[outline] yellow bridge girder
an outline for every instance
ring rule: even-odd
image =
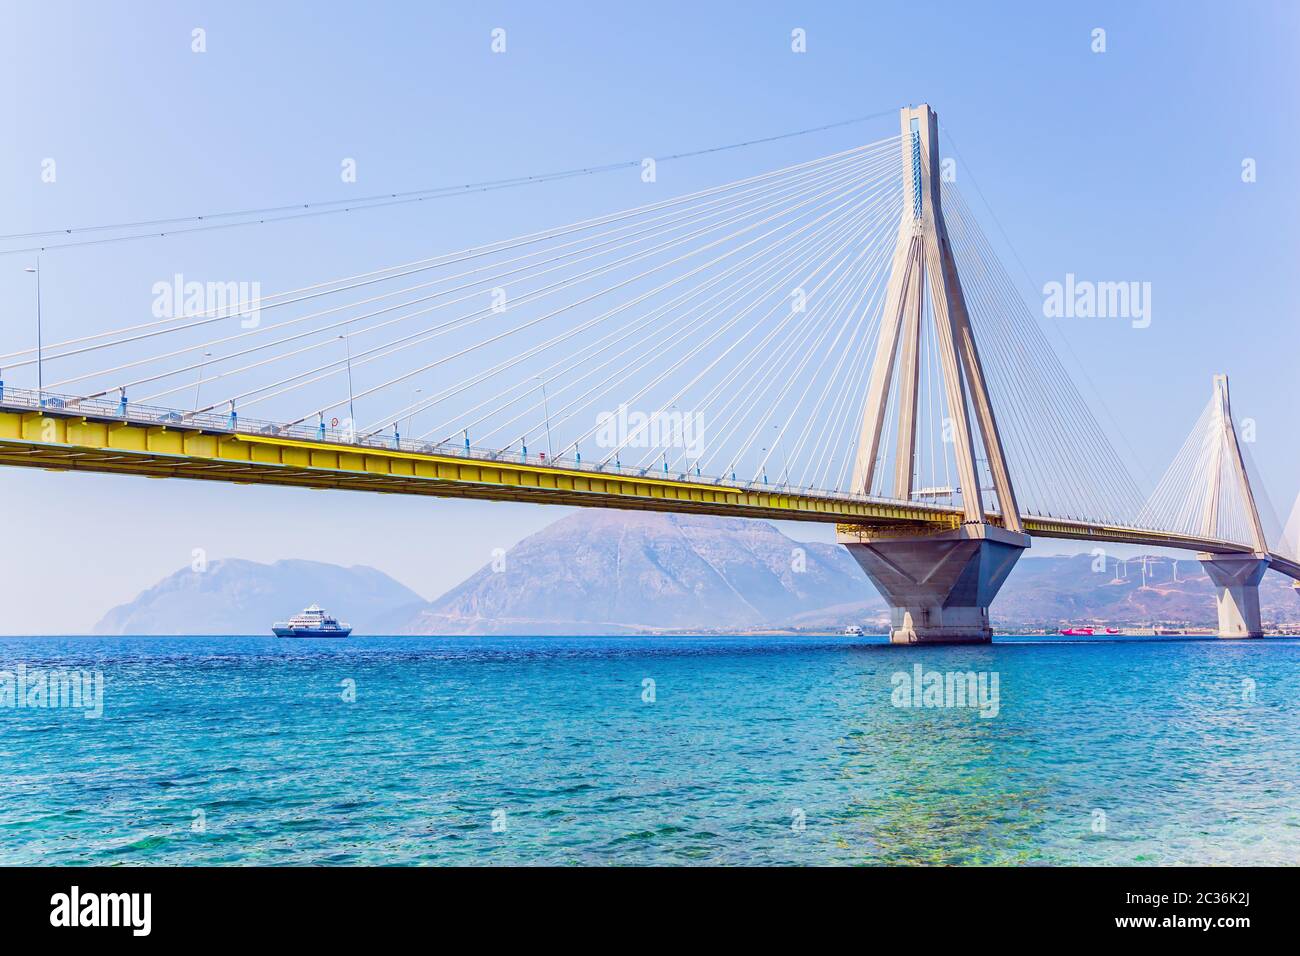
[[[46,413],[0,411],[0,465],[246,483],[529,502],[829,522],[899,523],[915,527],[952,526],[953,517],[941,509],[833,496],[746,489],[727,484],[561,467],[523,462],[317,442],[260,434],[215,432],[181,425],[157,425]]]
[[[1074,540],[1097,541],[1224,553],[1248,553],[1252,550],[1248,545],[1231,543],[1216,539],[1176,534],[1149,529],[1119,526],[1080,520],[1065,520],[1039,516],[1027,515],[1021,517],[1026,532],[1032,536]]]
[[[964,517],[956,508],[818,494],[749,489],[721,483],[581,469],[526,462],[310,441],[267,434],[215,431],[181,425],[161,425],[56,413],[0,410],[0,465],[103,473],[419,495],[836,523],[840,532],[870,538],[937,533],[959,527]],[[1249,546],[1132,527],[1023,515],[1024,530],[1032,536],[1110,542],[1223,553],[1250,552]],[[989,523],[1002,524],[999,514],[987,514]]]

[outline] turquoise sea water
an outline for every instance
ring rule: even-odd
[[[1010,639],[982,648],[894,648],[875,638],[356,638],[341,642],[224,638],[0,638],[0,670],[66,667],[103,672],[104,716],[87,720],[79,710],[0,707],[0,862],[7,864],[421,864],[1298,863],[1300,853],[1300,642],[1283,640],[1059,642]],[[893,674],[925,670],[997,674],[998,713],[987,719],[970,707],[897,707]]]

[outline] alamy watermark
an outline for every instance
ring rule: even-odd
[[[703,451],[703,417],[701,412],[657,411],[648,414],[640,411],[631,411],[624,403],[614,412],[601,412],[597,414],[596,444],[603,448],[682,448],[689,456],[698,458]]]
[[[82,892],[79,886],[74,884],[67,893],[55,893],[50,899],[51,910],[49,920],[51,926],[57,928],[79,928],[123,927],[131,929],[133,937],[149,936],[151,931],[151,893],[129,892]]]
[[[891,700],[893,706],[901,708],[945,708],[968,707],[978,709],[980,718],[994,718],[1000,711],[999,672],[923,671],[920,664],[915,664],[911,672],[901,671],[894,673],[891,678],[892,687]]]
[[[28,668],[25,663],[19,663],[15,671],[0,670],[0,707],[44,709],[79,709],[84,711],[83,716],[89,720],[103,716],[104,696],[104,676],[102,671],[83,671],[59,669]]]
[[[181,273],[177,273],[169,280],[160,280],[152,285],[152,313],[155,318],[164,319],[194,316],[221,318],[238,317],[242,328],[250,329],[260,326],[261,281],[187,281]]]
[[[1046,318],[1108,318],[1129,319],[1133,328],[1144,329],[1151,325],[1151,283],[1132,281],[1095,282],[1088,280],[1078,280],[1074,273],[1066,273],[1065,282],[1050,281],[1043,286],[1043,313]]]

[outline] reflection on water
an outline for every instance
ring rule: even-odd
[[[8,770],[0,787],[0,850],[8,863],[363,863],[1082,864],[1300,863],[1300,641],[1063,643],[1011,641],[980,648],[894,648],[870,639],[712,638],[396,638],[290,643],[258,638],[0,639],[0,664],[103,670],[104,716],[92,721],[71,710],[0,707],[0,754]],[[891,676],[919,664],[927,671],[997,674],[1000,697],[996,718],[966,707],[894,707]]]

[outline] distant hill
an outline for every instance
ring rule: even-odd
[[[1142,558],[1131,558],[1117,569],[1114,558],[1106,560],[1103,572],[1094,570],[1099,564],[1089,553],[1070,556],[1022,557],[990,610],[993,620],[1006,626],[1067,621],[1080,623],[1091,620],[1130,625],[1161,621],[1207,627],[1216,624],[1215,589],[1194,557],[1175,560],[1164,555],[1147,557],[1145,582]],[[1261,605],[1265,622],[1300,622],[1300,600],[1287,577],[1270,571],[1261,583]]]
[[[786,628],[837,630],[852,622],[883,632],[888,608],[845,549],[837,545],[797,542],[764,521],[641,512],[581,511],[562,519],[515,545],[494,568],[491,563],[431,603],[375,569],[291,559],[268,565],[236,559],[212,562],[204,573],[181,570],[103,617],[95,634],[266,634],[271,625],[314,601],[354,625],[356,634],[610,634],[667,631],[737,631]],[[1098,572],[1092,555],[1034,557],[1032,551],[1020,560],[991,609],[995,628],[1054,627],[1063,622],[1134,626],[1163,622],[1205,627],[1215,624],[1214,590],[1193,558],[1174,561],[1164,556],[1148,559],[1145,585],[1140,557],[1117,569],[1113,558]],[[1261,587],[1265,623],[1300,623],[1300,599],[1283,576],[1269,572]]]
[[[606,634],[650,630],[702,630],[752,628],[782,624],[810,610],[845,604],[884,606],[846,550],[835,545],[795,542],[764,521],[636,512],[592,511],[575,513],[526,538],[508,552],[499,571],[490,564],[429,605],[407,625],[406,633]]]
[[[363,566],[344,567],[310,560],[284,560],[269,564],[237,559],[211,561],[203,572],[181,569],[140,594],[133,601],[111,609],[94,627],[95,634],[268,634],[273,621],[286,619],[313,602],[352,624],[357,634],[394,633],[426,604],[420,596],[377,569]]]
[[[578,512],[536,533],[506,553],[502,571],[487,566],[425,608],[402,628],[403,633],[542,634],[617,633],[660,630],[724,630],[789,627],[837,629],[854,622],[884,630],[887,606],[846,551],[837,545],[796,542],[763,521],[635,512]],[[1132,626],[1164,622],[1206,627],[1216,623],[1214,589],[1194,558],[1177,561],[1159,555],[1148,558],[1145,585],[1141,557],[1117,566],[1112,557],[1100,572],[1092,555],[1032,557],[1032,551],[1021,559],[990,610],[996,628],[1015,628],[1095,621]],[[1283,623],[1300,622],[1300,600],[1284,576],[1268,573],[1261,594],[1265,621]],[[804,549],[803,572],[794,570],[796,549]]]

